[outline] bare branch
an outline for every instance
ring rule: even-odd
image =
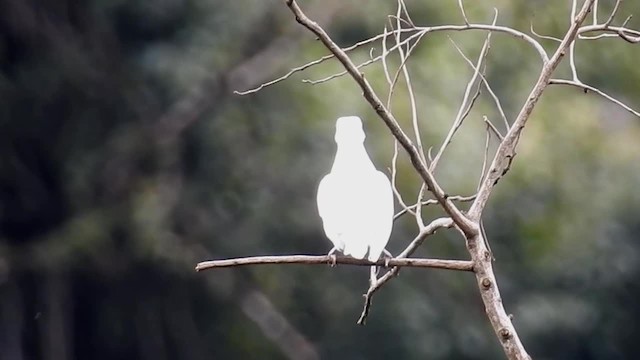
[[[383,259],[373,262],[366,259],[358,259],[347,256],[336,256],[335,258],[331,255],[314,256],[306,255],[284,255],[280,256],[260,256],[206,261],[198,263],[195,269],[198,271],[221,268],[254,265],[298,264],[307,265],[332,265],[335,259],[335,264],[339,264],[361,266],[373,266],[371,265],[383,266],[387,265],[397,267],[423,267],[465,271],[473,271],[473,265],[472,261],[411,258],[412,259],[405,258]]]
[[[422,206],[418,205],[422,203],[422,199],[424,198],[425,188],[426,184],[423,182],[419,190],[415,206],[415,210],[414,217],[418,226],[419,229],[423,229],[425,226],[424,221],[422,218]]]
[[[404,0],[398,0],[400,8],[402,9],[402,11],[404,14],[405,15],[407,24],[411,26],[411,27],[415,27],[415,24],[414,24],[406,7]]]
[[[489,122],[486,116],[484,116],[483,119],[487,125],[486,131],[485,142],[485,146],[482,165],[481,170],[481,174],[480,179],[477,186],[478,191],[484,179],[489,153],[489,148],[490,140],[491,128],[489,124]]]
[[[579,80],[575,63],[575,49],[576,41],[571,41],[569,45],[569,60],[572,76],[573,81],[580,82]],[[577,0],[572,0],[572,6],[570,16],[570,22],[572,22],[575,18],[576,9],[577,5]],[[594,20],[598,19],[594,11]]]
[[[579,29],[578,34],[581,35],[579,39],[599,39],[605,37],[620,37],[619,33],[623,33],[627,35],[640,36],[640,31],[632,29],[629,29],[623,26],[610,26],[598,25],[594,26],[590,25],[588,26],[584,26]],[[591,32],[603,32],[605,33],[595,36],[585,36],[584,34]]]
[[[633,37],[625,33],[625,30],[619,30],[618,33],[619,36],[624,40],[632,44],[635,44],[640,42],[640,36]]]
[[[604,24],[603,23],[604,27],[608,27],[611,24],[615,17],[617,13],[622,0],[617,0],[611,13],[609,17],[605,23]],[[593,8],[597,8],[597,4],[593,6],[595,7]],[[596,23],[598,22],[594,22],[594,25],[598,24]],[[595,15],[595,10],[594,13]]]
[[[535,31],[533,26],[533,22],[531,22],[530,26],[530,30],[532,34],[539,38],[544,39],[555,41],[559,43],[562,41],[562,40],[552,36],[548,36],[539,34]]]
[[[504,138],[503,136],[492,122],[485,116],[483,116],[483,122],[485,122],[498,138],[499,138],[501,142]]]
[[[640,112],[637,111],[613,97],[605,93],[597,88],[584,84],[584,83],[567,80],[559,79],[551,79],[549,82],[550,85],[569,85],[577,87],[585,90],[594,92],[606,99],[618,105],[627,111],[635,116],[640,118]]]
[[[403,199],[401,194],[397,188],[396,182],[397,180],[397,168],[398,146],[398,141],[394,139],[394,151],[392,159],[391,176],[391,181],[392,189],[398,201],[403,208],[402,214],[409,212],[413,214],[413,211],[408,207]],[[399,216],[394,217],[395,221]]]
[[[461,11],[461,13],[465,23],[465,25],[469,25],[469,22],[467,17],[465,11],[463,3],[463,0],[458,0],[458,4]]]
[[[409,212],[413,214],[413,210],[417,208],[418,204],[413,204],[413,205],[406,207],[394,215],[394,221],[396,220],[406,213]],[[464,202],[469,202],[475,200],[476,196],[472,195],[470,196],[449,196],[449,199],[453,201]],[[438,201],[434,199],[429,199],[421,202],[421,206],[426,206],[438,204]]]

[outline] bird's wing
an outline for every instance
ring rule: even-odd
[[[357,258],[365,258],[369,246],[366,228],[368,224],[360,210],[368,194],[357,179],[346,176],[330,173],[321,180],[318,190],[317,200],[319,213],[322,219],[325,232],[336,248],[345,254]]]
[[[318,188],[317,197],[317,201],[318,211],[323,223],[323,227],[326,235],[338,250],[343,251],[344,245],[339,237],[340,232],[339,223],[334,220],[339,204],[337,204],[336,185],[335,177],[329,172],[321,181]]]
[[[375,171],[375,174],[371,178],[371,183],[367,186],[369,193],[366,202],[362,207],[368,209],[367,214],[369,227],[368,236],[369,251],[368,258],[372,261],[377,261],[380,257],[389,240],[392,229],[394,212],[394,205],[393,194],[390,182],[386,175],[379,171]]]

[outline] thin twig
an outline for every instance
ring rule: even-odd
[[[403,11],[406,18],[407,23],[412,27],[415,27],[415,25],[412,19],[411,18],[406,6],[405,2],[402,0],[398,0],[399,4],[399,5]]]
[[[576,41],[572,41],[569,45],[569,62],[572,74],[573,81],[580,83],[581,81],[579,80],[575,63],[575,49]],[[572,0],[572,4],[570,16],[570,24],[575,18],[576,9],[577,5],[577,0]]]
[[[551,79],[549,82],[550,85],[569,85],[583,89],[586,91],[591,91],[616,104],[635,116],[640,118],[640,112],[633,109],[619,100],[605,93],[597,88],[581,83],[569,80],[559,79]]]
[[[484,121],[499,139],[501,141],[502,141],[504,137],[503,136],[499,131],[495,125],[486,117],[488,116],[483,116],[483,123]]]
[[[609,17],[605,23],[604,24],[603,23],[604,27],[608,27],[611,24],[615,17],[617,13],[622,0],[617,0],[611,13]],[[598,22],[594,22],[594,25],[598,24],[596,23]],[[594,5],[594,7],[597,7],[597,5]]]
[[[629,15],[625,20],[622,25],[617,31],[618,36],[624,40],[630,43],[634,44],[640,42],[640,36],[637,31],[633,31],[628,29],[626,29],[626,25],[631,19],[633,15]],[[627,34],[627,32],[639,36],[635,37],[631,36]]]
[[[424,196],[426,184],[423,182],[418,192],[417,198],[416,200],[416,204],[414,204],[415,210],[414,217],[418,226],[419,229],[423,229],[425,226],[424,221],[422,217],[422,206],[418,206],[422,203]]]
[[[640,31],[638,30],[630,29],[623,26],[610,26],[598,25],[594,26],[589,24],[588,26],[584,26],[579,29],[578,34],[581,35],[580,39],[598,39],[604,37],[619,37],[619,33],[622,32],[626,34],[630,34],[634,36],[640,36]],[[605,32],[605,34],[601,34],[596,36],[585,36],[584,34],[592,32]]]
[[[198,263],[195,269],[198,271],[221,268],[254,265],[296,264],[307,265],[330,265],[334,263],[339,264],[361,266],[370,266],[374,265],[378,266],[411,267],[422,267],[464,271],[473,271],[473,265],[472,261],[458,260],[426,259],[420,258],[403,258],[381,259],[375,262],[370,261],[367,259],[358,259],[347,256],[336,256],[330,255],[314,256],[308,255],[283,255],[279,256],[259,256],[206,261]]]
[[[391,181],[392,189],[398,201],[403,208],[402,213],[410,212],[412,214],[414,213],[406,203],[403,199],[401,194],[397,188],[396,181],[397,183],[397,169],[398,147],[398,141],[394,138],[394,151],[392,159],[391,174]],[[396,218],[394,216],[394,221]]]
[[[458,0],[458,4],[461,11],[461,13],[465,23],[465,25],[469,25],[469,22],[466,14],[465,11],[463,3],[463,0]]]
[[[543,35],[539,34],[535,31],[533,26],[533,22],[531,22],[530,25],[530,30],[532,34],[539,38],[544,39],[551,40],[560,43],[561,41],[561,39],[555,38],[557,37]]]
[[[417,203],[412,205],[404,208],[400,211],[394,215],[394,221],[396,220],[408,212],[413,214],[413,210],[418,207]],[[464,202],[469,202],[475,200],[476,196],[472,195],[470,196],[450,196],[449,199],[453,201]],[[426,206],[438,204],[438,201],[434,199],[429,199],[421,202],[421,206]]]
[[[490,138],[491,132],[491,127],[489,122],[486,116],[483,116],[483,119],[486,124],[486,132],[485,145],[482,166],[481,170],[481,174],[477,187],[477,191],[478,191],[484,179],[488,159],[489,151]]]

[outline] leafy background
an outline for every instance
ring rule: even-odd
[[[0,10],[0,359],[202,359],[206,358],[485,359],[503,356],[485,316],[472,275],[438,270],[406,270],[376,295],[367,326],[355,325],[367,284],[367,268],[310,266],[269,266],[194,273],[195,262],[208,259],[267,254],[322,254],[329,250],[315,207],[315,187],[332,162],[334,118],[349,113],[365,118],[368,149],[381,170],[390,166],[393,139],[362,98],[353,82],[345,77],[320,85],[302,84],[301,79],[319,79],[341,69],[335,62],[326,63],[248,97],[233,94],[285,73],[288,69],[326,54],[325,48],[296,23],[282,2],[271,0],[36,1],[2,0]],[[632,359],[639,351],[640,241],[640,166],[640,120],[603,99],[573,88],[549,87],[525,130],[513,168],[495,190],[483,219],[496,259],[495,266],[506,306],[529,352],[537,359]],[[429,34],[414,53],[410,64],[425,145],[438,148],[456,113],[471,70],[449,41],[449,36],[472,58],[476,57],[486,34],[480,32]],[[640,93],[639,47],[617,39],[580,42],[576,49],[580,79],[638,108]],[[437,169],[436,177],[449,193],[470,195],[476,187],[484,145],[483,114],[501,125],[490,98],[484,93]],[[502,33],[493,35],[487,77],[513,120],[541,68],[536,53],[527,45]],[[395,7],[393,1],[301,1],[301,5],[344,47],[379,33]],[[496,1],[485,3],[466,2],[472,22],[491,22],[494,7],[499,10],[499,23],[527,31],[532,21],[537,32],[561,37],[568,24],[569,1]],[[413,21],[421,25],[462,23],[455,1],[407,1]],[[464,244],[455,231],[441,231],[420,249],[418,256],[465,258]],[[400,156],[398,182],[405,199],[413,199],[420,184],[405,155]],[[410,217],[396,224],[388,249],[397,254],[417,231]],[[409,128],[410,114],[405,91],[400,88],[392,105],[403,126]],[[385,98],[386,88],[380,65],[367,67],[367,76]],[[628,14],[640,15],[640,5],[625,1],[618,22]],[[603,21],[614,2],[601,0],[600,17]],[[352,53],[359,62],[369,58],[369,47]],[[556,76],[570,77],[566,60]],[[425,216],[442,216],[438,209],[427,208]],[[550,52],[555,42],[540,40]],[[628,26],[638,28],[640,23],[633,18]]]

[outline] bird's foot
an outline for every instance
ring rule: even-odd
[[[393,255],[388,251],[385,248],[383,251],[384,258],[385,268],[389,268],[389,264],[391,259],[393,259]]]
[[[328,254],[330,261],[329,263],[330,267],[335,267],[337,263],[337,257],[334,253],[338,250],[335,248],[336,247],[332,248]]]
[[[370,288],[375,288],[378,282],[377,275],[377,267],[375,266],[371,266],[370,277]]]
[[[337,256],[334,254],[330,254],[332,255],[329,255],[331,259],[330,266],[331,267],[335,267],[337,263]]]

